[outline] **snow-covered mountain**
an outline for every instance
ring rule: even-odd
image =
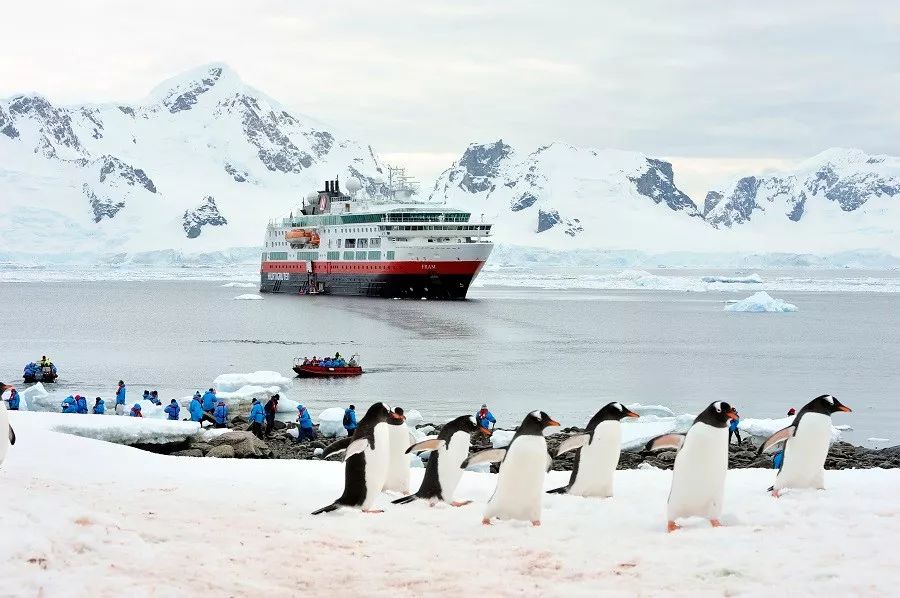
[[[708,227],[695,203],[674,185],[672,164],[634,152],[581,148],[559,143],[543,146],[529,153],[520,153],[501,140],[493,143],[470,145],[459,160],[438,177],[429,199],[464,207],[496,223],[495,233],[500,241],[517,244],[562,247],[628,247],[641,234],[634,229],[658,231],[657,238],[640,238],[641,249],[664,249],[678,243],[679,236],[705,233]]]
[[[321,188],[324,178],[359,178],[365,194],[382,195],[385,191],[379,162],[372,148],[347,138],[311,118],[288,111],[272,99],[246,85],[225,65],[213,64],[197,69],[157,86],[147,99],[136,104],[57,106],[39,95],[21,95],[0,101],[0,215],[4,220],[4,250],[49,253],[120,253],[167,249],[197,252],[261,244],[267,219],[288,214],[308,192]]]
[[[501,141],[470,145],[459,160],[440,175],[431,193],[431,200],[459,205],[496,222],[495,231],[498,239],[511,244],[557,248],[638,249],[648,251],[683,251],[709,253],[725,251],[819,253],[872,249],[900,254],[900,159],[883,156],[870,156],[859,150],[831,149],[799,165],[794,171],[740,178],[721,191],[709,191],[702,212],[691,198],[678,189],[671,163],[634,152],[591,149],[555,143],[524,154]]]

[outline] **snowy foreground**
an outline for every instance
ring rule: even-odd
[[[664,531],[665,503],[671,473],[654,469],[618,472],[616,498],[603,501],[547,495],[542,528],[512,521],[481,527],[481,508],[493,490],[493,474],[464,473],[458,495],[476,503],[459,509],[418,504],[402,507],[380,501],[387,513],[369,516],[352,510],[312,518],[307,513],[334,500],[342,488],[342,466],[331,462],[171,458],[89,439],[50,432],[30,424],[36,418],[14,418],[19,440],[0,469],[0,527],[0,573],[3,595],[81,596],[292,595],[309,592],[363,596],[462,595],[477,591],[494,596],[540,595],[591,596],[600,594],[761,595],[891,595],[900,581],[892,542],[900,533],[900,470],[829,471],[827,492],[796,492],[775,501],[764,492],[774,474],[766,469],[728,472],[724,528],[712,529],[700,521],[668,536]],[[561,484],[566,474],[554,472],[547,477],[547,488]],[[424,470],[412,471],[414,485]]]

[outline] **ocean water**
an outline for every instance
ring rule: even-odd
[[[854,409],[854,414],[835,416],[835,423],[852,425],[844,438],[863,445],[870,436],[900,441],[900,297],[896,293],[769,291],[801,308],[793,314],[736,314],[722,311],[726,301],[745,298],[748,291],[621,290],[521,288],[489,284],[474,288],[465,302],[410,301],[268,295],[257,301],[233,300],[253,288],[222,287],[222,279],[127,281],[36,280],[0,283],[0,326],[3,332],[0,379],[21,383],[22,365],[47,353],[60,368],[60,382],[47,388],[61,397],[74,392],[111,399],[117,381],[124,378],[134,399],[145,389],[158,389],[163,399],[184,397],[208,387],[219,373],[275,370],[289,376],[294,358],[331,353],[360,354],[366,375],[342,380],[297,380],[286,395],[306,403],[314,415],[324,408],[352,403],[362,408],[377,400],[420,410],[427,420],[442,421],[489,404],[502,425],[514,426],[530,410],[543,409],[566,425],[583,425],[598,408],[611,400],[666,405],[677,413],[697,413],[715,399],[735,404],[743,417],[780,417],[819,394],[832,393]]]

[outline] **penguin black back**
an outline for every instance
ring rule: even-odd
[[[545,412],[537,410],[529,413],[523,420],[512,439],[510,446],[519,436],[530,435],[534,435],[543,436],[543,430],[549,426],[559,426],[559,423],[554,420]]]
[[[423,499],[439,498],[444,499],[444,490],[440,484],[439,465],[440,453],[437,449],[430,453],[426,467],[426,471],[419,489],[413,496]],[[481,429],[476,422],[474,416],[465,415],[456,418],[445,424],[438,436],[438,440],[443,441],[445,447],[449,447],[453,435],[459,432],[465,432],[471,434],[477,432]]]
[[[610,420],[619,421],[626,417],[638,417],[638,415],[627,408],[619,402],[610,402],[598,411],[589,421],[586,427],[587,433],[592,433],[601,422]]]
[[[717,401],[712,403],[702,412],[695,419],[694,424],[703,423],[712,427],[721,428],[728,427],[730,419],[737,419],[737,413],[733,407],[728,403],[723,401]]]

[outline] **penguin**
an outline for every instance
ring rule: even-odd
[[[475,464],[489,462],[500,462],[496,488],[486,507],[482,521],[482,525],[490,525],[493,518],[526,520],[531,522],[533,526],[541,526],[541,507],[544,478],[552,463],[543,432],[546,427],[561,425],[543,411],[533,411],[525,417],[507,448],[484,450],[465,460],[461,465],[462,469]]]
[[[548,491],[548,493],[564,493],[585,497],[607,498],[613,496],[613,477],[621,454],[621,420],[626,417],[640,417],[637,413],[631,411],[618,402],[611,402],[598,411],[587,424],[586,433],[570,437],[561,443],[556,452],[556,457],[570,450],[577,450],[574,467],[568,485]]]
[[[368,410],[358,425],[352,437],[342,439],[332,444],[323,451],[322,458],[344,450],[345,482],[343,494],[331,504],[313,512],[312,515],[330,512],[342,507],[357,507],[368,513],[383,512],[372,508],[384,485],[388,470],[390,442],[387,420],[398,417],[385,403],[375,403]]]
[[[9,415],[4,401],[0,401],[0,466],[4,461],[10,446],[14,445],[16,441],[16,436],[14,431],[9,422]],[[4,384],[0,382],[0,395],[12,387]]]
[[[805,405],[797,414],[791,425],[771,435],[759,449],[758,455],[784,444],[782,465],[776,476],[775,484],[769,489],[774,497],[778,498],[784,488],[807,488],[824,489],[824,465],[831,442],[832,414],[839,412],[851,412],[852,410],[831,395],[825,394],[815,398]]]
[[[417,499],[428,500],[431,507],[441,500],[457,507],[468,504],[472,501],[454,501],[453,496],[462,474],[461,464],[468,457],[472,433],[479,432],[490,437],[491,431],[477,425],[474,415],[463,415],[445,424],[437,438],[425,440],[411,446],[406,450],[407,454],[415,452],[432,451],[427,462],[425,474],[418,491],[414,494],[394,500],[392,504],[408,504]]]
[[[388,419],[389,441],[389,465],[383,491],[395,492],[403,494],[409,494],[410,458],[407,452],[408,447],[416,442],[416,438],[411,432],[406,424],[406,418],[402,408],[398,407],[393,410],[397,417]]]
[[[678,450],[674,465],[667,510],[669,533],[679,528],[675,519],[696,516],[707,518],[713,527],[719,527],[723,504],[725,479],[728,466],[728,439],[727,434],[729,421],[737,418],[737,411],[726,402],[716,401],[709,405],[695,420],[686,434],[669,434],[657,437],[648,442],[646,450],[673,448]]]

